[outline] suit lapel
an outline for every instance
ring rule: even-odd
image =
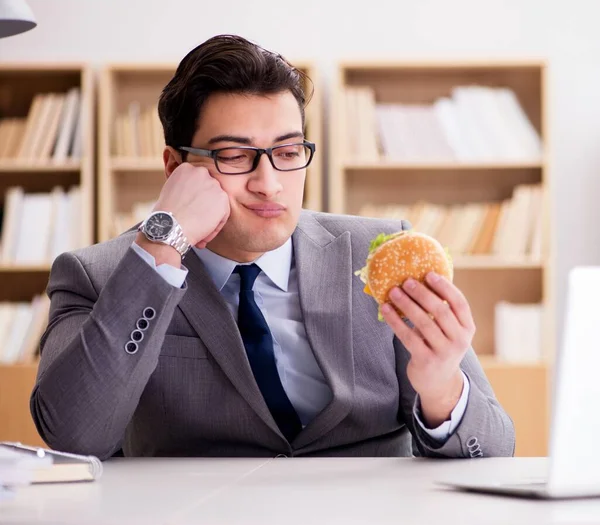
[[[192,250],[184,258],[184,264],[188,269],[188,289],[179,306],[183,313],[206,346],[210,353],[241,395],[268,426],[284,439],[271,414],[257,385],[250,367],[237,324],[226,303],[201,261]]]
[[[350,232],[346,232],[338,237],[334,237],[315,218],[310,212],[303,212],[298,226],[292,238],[298,277],[300,301],[308,340],[317,361],[333,393],[332,400],[301,432],[293,442],[295,448],[303,447],[327,433],[339,423],[350,411],[354,392],[354,369],[353,365],[351,299],[352,279]]]

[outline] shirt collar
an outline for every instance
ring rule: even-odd
[[[292,243],[290,237],[282,246],[266,253],[254,261],[274,284],[284,291],[288,291],[288,284],[290,271],[292,260]],[[194,251],[204,264],[208,272],[219,291],[225,286],[238,263],[215,253],[206,248],[202,249],[198,249],[194,247]]]

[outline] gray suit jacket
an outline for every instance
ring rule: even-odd
[[[56,258],[47,289],[51,302],[50,322],[41,342],[41,360],[37,380],[31,398],[31,411],[41,437],[53,448],[107,458],[121,449],[127,456],[399,456],[468,457],[480,450],[484,456],[512,456],[515,442],[513,423],[498,403],[472,349],[467,354],[461,366],[471,383],[467,408],[459,427],[443,445],[432,440],[418,425],[413,416],[416,395],[405,374],[410,355],[385,323],[377,321],[377,303],[363,292],[363,283],[352,273],[364,265],[370,240],[381,232],[392,233],[408,223],[325,214],[303,211],[292,239],[298,274],[300,299],[309,343],[333,393],[333,399],[289,444],[276,426],[253,377],[236,322],[198,257],[191,250],[183,261],[190,273],[182,289],[171,286],[130,248],[136,234],[130,231],[113,240]],[[148,306],[156,311],[134,355],[124,351],[134,329]]]

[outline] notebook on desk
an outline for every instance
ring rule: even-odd
[[[99,478],[102,474],[103,469],[101,461],[97,457],[65,453],[38,447],[33,447],[14,442],[0,442],[0,450],[10,451],[28,457],[47,458],[50,460],[40,464],[39,468],[34,468],[32,483],[51,483],[64,482],[93,481]]]

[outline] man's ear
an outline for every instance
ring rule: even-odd
[[[170,146],[166,146],[163,152],[163,160],[165,168],[165,174],[168,179],[173,172],[183,161],[179,152]]]

